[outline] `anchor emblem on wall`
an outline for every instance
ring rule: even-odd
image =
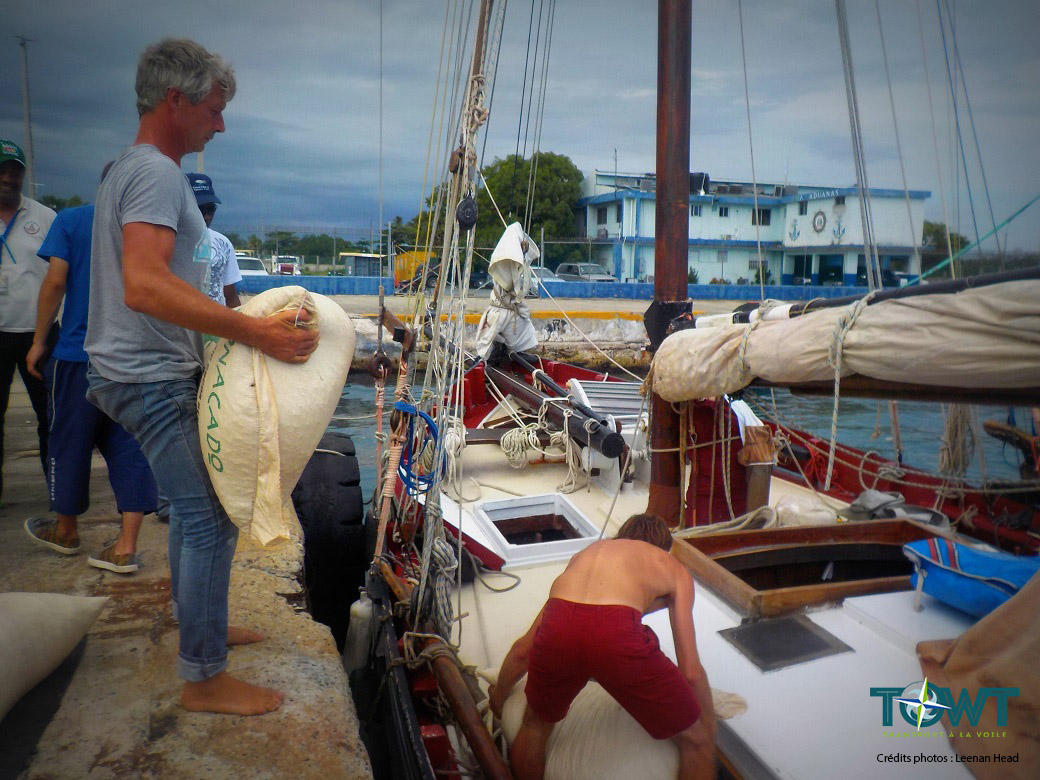
[[[796,218],[795,220],[792,220],[792,225],[791,229],[788,234],[791,241],[796,241],[800,235]]]
[[[844,236],[846,232],[846,228],[843,224],[842,219],[838,218],[833,229],[833,236],[836,242],[841,240]]]

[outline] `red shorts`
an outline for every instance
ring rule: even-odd
[[[555,723],[563,719],[572,701],[590,679],[594,679],[656,739],[669,738],[688,728],[700,716],[700,709],[690,685],[672,662],[660,650],[657,638],[652,629],[642,624],[642,616],[637,609],[620,605],[592,605],[551,598],[546,604],[529,659],[528,679],[525,690],[528,704],[543,721]]]

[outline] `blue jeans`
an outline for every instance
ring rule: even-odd
[[[179,619],[179,641],[178,676],[194,683],[215,676],[227,666],[228,587],[238,532],[225,513],[213,489],[201,454],[196,415],[197,378],[159,382],[123,383],[102,378],[92,367],[88,368],[88,399],[135,437],[150,465],[163,495],[170,501],[169,555],[174,616]]]

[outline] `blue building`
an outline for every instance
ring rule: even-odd
[[[717,280],[757,282],[760,261],[769,270],[765,280],[784,284],[867,285],[867,268],[858,188],[761,183],[754,187],[750,182],[712,181],[707,174],[691,173],[689,204],[689,267],[701,284]],[[592,258],[621,281],[653,281],[655,237],[655,174],[615,174],[597,170],[586,176],[577,211],[579,234],[592,243]],[[901,278],[920,275],[920,246],[927,191],[871,188],[867,194],[874,240],[885,283],[898,284]]]

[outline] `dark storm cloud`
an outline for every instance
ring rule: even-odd
[[[198,2],[167,4],[106,0],[94,2],[7,2],[4,45],[0,49],[0,135],[22,141],[21,58],[15,35],[29,36],[34,138],[40,194],[92,196],[100,166],[131,142],[137,126],[132,91],[136,58],[144,46],[164,36],[189,36],[226,57],[236,68],[240,88],[226,115],[228,131],[209,145],[202,160],[225,203],[217,219],[227,230],[282,225],[372,229],[379,216],[379,154],[382,149],[382,218],[412,217],[420,200],[445,11],[444,3],[383,0],[382,26],[378,2]],[[654,168],[656,3],[640,0],[586,3],[558,0],[540,149],[566,154],[583,170],[614,169],[648,172]],[[833,2],[744,0],[744,38],[757,178],[764,180],[846,185],[854,182],[847,112]],[[1029,0],[998,0],[986,3],[951,2],[957,37],[947,29],[947,52],[959,51],[996,214],[1005,217],[1035,193],[1040,151],[1034,139],[1040,116],[1040,59],[1034,51],[1040,23]],[[954,142],[945,61],[932,2],[920,3],[937,132],[933,138],[915,3],[882,0],[880,5],[909,187],[933,191],[928,217],[940,220],[939,175],[950,203],[959,202],[951,186],[964,178],[959,148]],[[751,178],[738,5],[727,0],[694,0],[691,165],[718,178]],[[874,2],[850,0],[848,14],[870,184],[899,188],[901,179]],[[513,0],[508,9],[486,147],[486,161],[515,152],[530,4]],[[1028,213],[1010,230],[1012,246],[1040,247],[1040,219]],[[961,120],[969,174],[981,194],[980,169],[963,100]],[[196,167],[194,154],[184,160],[185,171]],[[379,100],[381,82],[383,112],[380,144]],[[965,210],[952,222],[971,223]],[[382,30],[382,83],[380,79],[380,26]]]

